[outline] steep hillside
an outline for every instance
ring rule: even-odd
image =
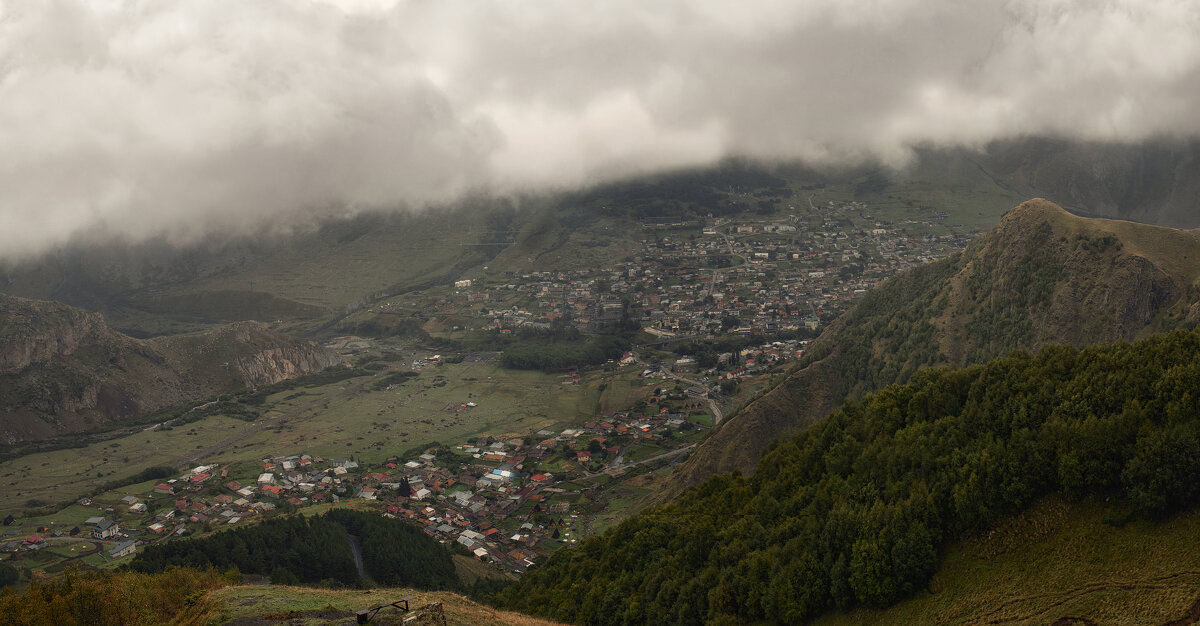
[[[1093,501],[1074,503],[1053,496],[1023,514],[999,523],[980,534],[954,542],[945,555],[943,565],[927,587],[911,599],[886,610],[859,609],[845,612],[832,612],[815,621],[819,625],[1029,623],[1076,625],[1187,624],[1200,617],[1200,572],[1194,568],[1199,549],[1195,538],[1200,529],[1200,511],[1193,510],[1162,521],[1141,520],[1123,525],[1112,524],[1103,506]]]
[[[1031,200],[1012,209],[993,230],[958,255],[896,276],[867,295],[856,307],[829,327],[811,346],[808,354],[780,385],[759,397],[722,425],[677,471],[659,499],[663,500],[717,473],[735,470],[750,473],[770,440],[823,418],[842,401],[910,378],[920,367],[980,363],[1018,348],[1035,349],[1048,343],[1090,344],[1132,339],[1153,331],[1195,325],[1200,319],[1200,291],[1192,289],[1200,273],[1200,233],[1118,221],[1080,218],[1045,200]]]
[[[90,429],[114,420],[137,416],[218,393],[275,382],[319,370],[335,363],[334,355],[312,343],[283,335],[255,322],[243,322],[198,334],[140,340],[110,330],[101,315],[54,303],[0,295],[0,443],[12,443]]]
[[[929,587],[956,540],[1012,525],[1048,496],[1074,503],[1100,502],[1106,522],[1119,526],[1131,522],[1153,537],[1161,523],[1200,505],[1200,399],[1193,393],[1200,378],[1200,330],[1155,335],[1140,341],[1080,349],[1049,345],[1034,355],[1020,350],[982,366],[922,370],[906,385],[893,385],[858,402],[848,402],[823,421],[793,437],[777,440],[764,454],[752,479],[726,473],[684,493],[674,504],[635,515],[607,532],[560,551],[496,597],[503,607],[588,624],[796,623],[835,609],[890,606]],[[1196,595],[1194,574],[1195,542],[1189,542],[1169,568],[1128,567],[1128,584],[1168,587],[1177,611]],[[1081,575],[1122,579],[1114,569],[1121,557],[1080,550],[1110,561],[1103,567],[1079,569]],[[1090,590],[1101,604],[1124,597],[1125,585],[1100,585]],[[1012,597],[979,592],[1000,615],[1011,600],[1033,605],[1025,593]]]

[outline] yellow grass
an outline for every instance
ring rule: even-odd
[[[1097,503],[1070,505],[1052,497],[1025,514],[1001,524],[981,538],[960,541],[948,552],[928,591],[885,611],[860,610],[826,615],[818,624],[1050,624],[1065,618],[1081,618],[1097,624],[1162,624],[1185,617],[1200,598],[1200,541],[1200,510],[1179,515],[1161,523],[1134,521],[1118,529],[1103,522],[1105,507]]]
[[[210,605],[206,616],[208,624],[223,624],[238,618],[260,618],[264,616],[280,616],[294,612],[290,624],[317,624],[354,622],[354,612],[392,602],[408,596],[415,596],[409,607],[418,608],[433,602],[441,602],[447,618],[448,626],[473,626],[483,624],[522,626],[553,626],[558,623],[509,612],[496,610],[473,602],[458,594],[447,592],[424,592],[407,589],[332,590],[279,586],[256,586],[229,587],[213,591],[209,595]],[[404,613],[398,609],[388,608],[380,611],[373,623],[382,623],[396,619]]]
[[[1200,229],[1182,230],[1121,220],[1077,217],[1050,202],[1038,199],[1030,202],[1052,217],[1052,221],[1074,233],[1085,232],[1093,236],[1097,234],[1111,234],[1119,238],[1127,252],[1146,258],[1165,271],[1179,286],[1193,285],[1200,277]]]

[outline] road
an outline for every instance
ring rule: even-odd
[[[707,391],[707,384],[703,382],[681,376],[663,368],[662,373],[669,378],[683,382],[689,385],[687,392],[691,397],[704,399],[708,404],[713,417],[713,424],[714,428],[720,423],[723,418],[723,413],[720,407],[716,401],[708,396]],[[635,351],[633,355],[636,362],[644,367],[648,365],[644,362]]]
[[[374,584],[367,574],[363,562],[359,538],[352,535],[347,535],[354,558],[358,573],[363,582],[369,584]]]
[[[619,466],[611,466],[596,472],[585,471],[585,478],[591,478],[603,474],[609,474],[619,470],[623,470],[643,464],[654,462],[668,457],[675,456],[690,450],[697,446],[696,442],[686,446],[665,452],[633,462],[623,464]]]
[[[706,296],[711,297],[715,290],[716,285],[720,282],[720,277],[725,268],[713,269],[713,276]],[[733,265],[733,261],[736,256],[732,242],[728,236],[724,233],[719,233],[724,240],[729,252],[730,258],[730,267],[737,267]],[[741,263],[738,264],[740,267]]]

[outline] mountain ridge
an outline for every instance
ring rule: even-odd
[[[220,393],[277,382],[322,369],[338,362],[332,353],[312,343],[275,332],[259,322],[239,322],[199,333],[139,340],[109,329],[102,315],[53,302],[31,300],[0,294],[0,403],[0,441],[7,444],[87,430],[112,421],[139,416]]]
[[[1200,231],[1185,231],[1116,220],[1079,217],[1042,198],[1016,205],[993,229],[955,256],[899,274],[871,292],[853,309],[833,323],[810,345],[808,353],[778,384],[758,396],[725,422],[684,462],[649,503],[658,505],[714,474],[736,470],[750,474],[770,440],[820,420],[844,400],[906,380],[921,368],[942,365],[959,367],[985,361],[1019,348],[1033,350],[1050,343],[1081,345],[1134,339],[1147,333],[1200,322],[1200,295],[1192,288],[1200,273]]]
[[[1200,330],[1163,332],[1139,340],[1082,348],[1051,344],[1034,353],[1018,350],[980,366],[922,369],[908,382],[850,401],[812,427],[778,440],[763,454],[753,478],[723,473],[688,491],[671,504],[627,518],[610,531],[555,553],[546,563],[494,597],[503,607],[581,623],[798,623],[836,609],[889,607],[930,587],[955,540],[1013,526],[1043,498],[1098,504],[1105,524],[1119,527],[1133,522],[1154,533],[1154,524],[1195,510],[1200,491],[1193,478],[1200,465],[1200,422],[1192,389],[1200,374]],[[1111,560],[1096,571],[1113,580],[1122,572]],[[1179,580],[1180,590],[1194,601],[1194,586]],[[1112,585],[1097,603],[1127,587]],[[991,595],[996,608],[1007,604]],[[1183,549],[1193,554],[1194,540]]]

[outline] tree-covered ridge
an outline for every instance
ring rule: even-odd
[[[149,546],[137,555],[130,567],[137,572],[154,573],[172,566],[225,569],[236,568],[242,573],[268,575],[276,582],[290,584],[329,581],[338,585],[360,586],[364,584],[358,573],[350,541],[350,534],[360,538],[365,572],[378,583],[429,589],[453,588],[458,585],[450,555],[445,548],[408,523],[361,511],[334,509],[320,517],[291,516],[269,519],[260,524],[217,533],[203,538],[172,541]]]
[[[937,568],[937,553],[948,538],[977,530],[1051,492],[1113,497],[1118,514],[1159,516],[1195,503],[1200,487],[1193,479],[1200,468],[1200,333],[1179,331],[1141,341],[1086,349],[1051,346],[1034,355],[1019,351],[981,367],[919,371],[907,386],[891,386],[859,403],[848,403],[819,425],[770,447],[752,479],[723,474],[688,492],[675,504],[632,517],[608,533],[561,552],[496,598],[505,607],[578,623],[601,624],[796,622],[835,607],[888,605],[924,587]]]
[[[997,227],[959,254],[898,274],[875,288],[817,338],[787,378],[733,415],[681,466],[664,493],[671,496],[721,471],[751,472],[770,441],[823,418],[844,401],[907,380],[923,367],[942,365],[957,367],[985,362],[1016,349],[1036,350],[1045,344],[1064,343],[1079,346],[1133,339],[1157,332],[1200,324],[1200,307],[1192,307],[1198,293],[1186,287],[1196,279],[1171,260],[1177,256],[1200,255],[1200,244],[1192,236],[1161,228],[1077,217],[1044,200],[1031,200],[1009,211]],[[1168,242],[1154,250],[1153,242]]]

